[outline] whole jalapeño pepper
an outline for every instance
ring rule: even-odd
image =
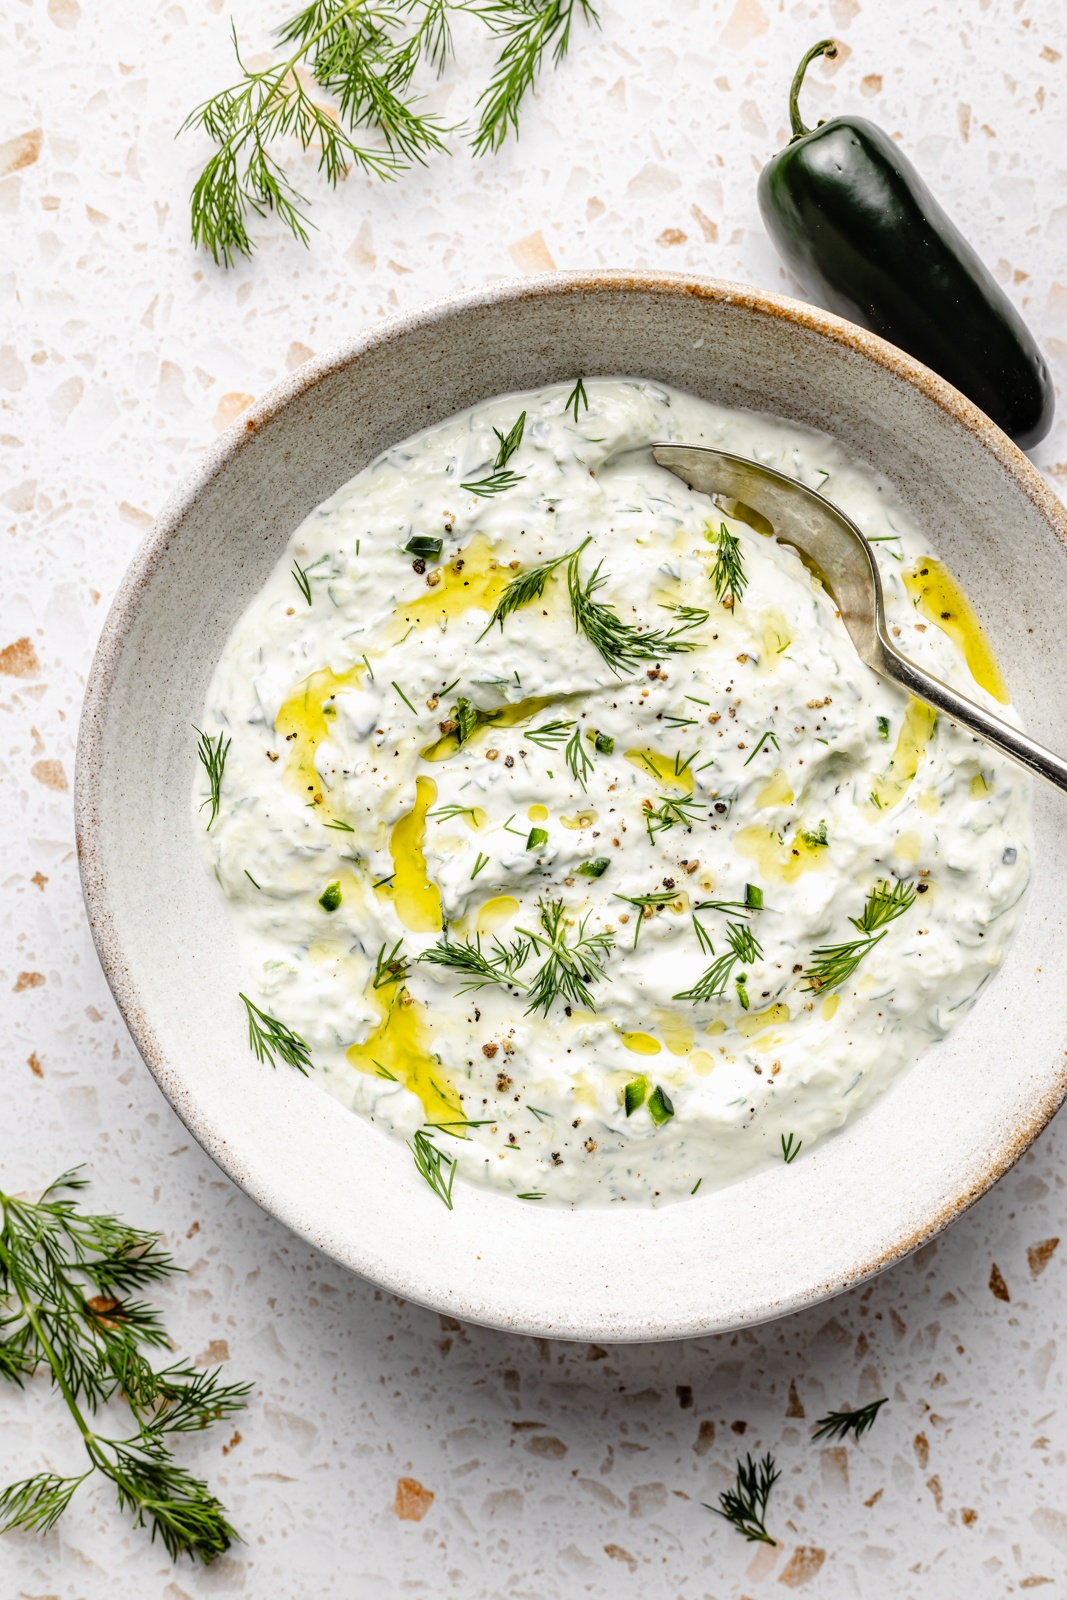
[[[807,130],[799,115],[798,96],[807,67],[815,57],[837,54],[834,40],[822,40],[806,53],[793,78],[789,100],[792,140],[762,169],[757,194],[765,225],[789,268],[826,307],[872,330],[920,360],[964,393],[1024,449],[1038,443],[1050,429],[1056,404],[1050,372],[1034,338],[1020,314],[935,199],[903,152],[880,128],[860,117],[841,116]]]

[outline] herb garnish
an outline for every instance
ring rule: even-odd
[[[776,736],[772,731],[768,730],[763,733],[750,754],[745,760],[744,765],[747,766],[767,743],[773,743],[776,752],[780,750],[779,742]]]
[[[600,561],[583,585],[579,571],[579,550],[568,559],[567,580],[575,629],[584,635],[614,672],[621,676],[642,662],[690,652],[697,647],[695,641],[682,638],[683,634],[707,621],[708,613],[691,607],[668,607],[680,618],[673,628],[641,630],[620,618],[611,606],[594,598],[607,581],[601,574]]]
[[[811,1437],[816,1440],[823,1438],[844,1439],[850,1431],[857,1440],[873,1426],[881,1407],[887,1403],[888,1397],[884,1397],[854,1411],[831,1412],[817,1421]]]
[[[563,901],[542,898],[538,901],[539,931],[517,930],[545,955],[545,960],[528,988],[530,1002],[527,1013],[540,1009],[546,1017],[555,998],[594,1011],[595,1006],[587,985],[604,977],[604,964],[613,946],[613,936],[606,932],[586,935],[589,912],[579,923],[574,943],[568,943],[565,912]]]
[[[776,1544],[774,1536],[768,1533],[765,1523],[766,1511],[770,1493],[780,1474],[769,1452],[757,1465],[748,1453],[745,1463],[738,1461],[735,1487],[720,1493],[718,1507],[704,1507],[722,1516],[750,1541]]]
[[[402,953],[402,939],[398,939],[387,956],[384,941],[376,957],[375,970],[372,981],[372,987],[376,990],[390,984],[402,984],[407,980],[410,970],[410,962]]]
[[[181,1269],[159,1247],[159,1235],[130,1227],[115,1217],[82,1213],[68,1194],[86,1186],[76,1171],[63,1174],[34,1204],[0,1193],[0,1328],[0,1375],[19,1384],[45,1366],[78,1427],[90,1464],[83,1473],[67,1477],[45,1471],[9,1486],[0,1496],[0,1531],[14,1527],[45,1533],[52,1528],[81,1484],[97,1470],[114,1483],[120,1508],[133,1514],[135,1527],[148,1524],[173,1560],[184,1553],[210,1563],[238,1537],[208,1485],[174,1462],[170,1436],[197,1431],[241,1409],[252,1385],[221,1385],[218,1373],[179,1362],[156,1371],[143,1351],[170,1346],[156,1310],[130,1294]],[[121,1397],[129,1405],[137,1431],[117,1439],[94,1431],[87,1416]]]
[[[702,803],[695,797],[661,795],[658,798],[658,806],[648,799],[641,802],[650,842],[654,840],[656,833],[680,825],[691,831],[695,819],[691,813]]]
[[[568,551],[558,557],[525,570],[509,581],[479,639],[483,638],[495,624],[499,624],[502,632],[505,619],[521,607],[542,598],[548,579],[556,569],[579,554],[590,541],[590,535],[573,551]]]
[[[587,752],[583,743],[580,729],[576,725],[575,730],[566,747],[565,758],[575,780],[584,791],[586,787],[586,775],[593,770],[594,762]]]
[[[521,444],[527,413],[523,411],[506,436],[494,427],[493,431],[498,441],[498,449],[491,474],[482,480],[461,483],[462,488],[479,495],[486,496],[495,495],[511,488],[524,479],[525,474],[517,474],[507,468],[507,463]]]
[[[577,5],[585,21],[599,25],[599,16],[589,0],[489,0],[484,5],[472,7],[505,42],[491,84],[478,100],[479,107],[484,103],[480,124],[472,146],[476,156],[500,149],[510,127],[518,132],[517,116],[521,100],[532,85],[546,50],[554,43],[552,61],[558,66],[568,50],[572,19]]]
[[[452,969],[463,976],[464,980],[456,995],[461,995],[493,984],[524,989],[525,985],[516,976],[528,959],[532,946],[524,936],[507,945],[495,938],[488,954],[483,948],[480,934],[473,940],[452,941],[446,926],[441,940],[418,957],[418,961]]]
[[[748,581],[743,566],[739,537],[731,534],[725,524],[721,522],[718,534],[714,536],[716,547],[716,558],[712,569],[711,578],[717,597],[726,609],[733,609],[741,600]],[[709,528],[706,534],[709,540],[713,537]]]
[[[260,1062],[267,1062],[276,1068],[275,1054],[305,1075],[312,1064],[309,1046],[302,1038],[277,1019],[264,1012],[240,992],[239,997],[245,1005],[248,1019],[249,1045]]]
[[[566,401],[564,408],[565,412],[573,410],[574,420],[577,424],[579,403],[588,411],[589,404],[583,381],[580,376]]]
[[[181,129],[202,128],[217,146],[196,182],[192,196],[192,238],[226,266],[254,249],[247,227],[249,217],[273,211],[300,242],[308,244],[306,203],[269,147],[281,137],[294,137],[304,151],[318,151],[318,170],[334,188],[353,168],[386,180],[441,149],[449,129],[436,115],[422,111],[412,81],[423,60],[442,74],[453,52],[449,12],[475,14],[503,42],[491,82],[480,98],[481,117],[472,145],[476,154],[497,149],[516,122],[521,101],[533,83],[549,45],[556,66],[566,53],[575,4],[589,23],[599,20],[590,0],[374,0],[313,0],[276,31],[280,44],[292,50],[284,59],[255,72],[244,65],[234,36],[240,79],[192,111]],[[359,139],[360,128],[377,130],[385,145],[368,145]],[[335,97],[336,108],[319,104],[322,91]]]
[[[762,946],[747,926],[734,922],[727,922],[727,941],[731,950],[716,959],[697,982],[688,990],[675,994],[672,998],[697,1003],[721,997],[735,967],[740,963],[750,964],[763,958]],[[748,1010],[748,996],[743,991],[742,975],[736,980],[739,986],[739,998],[744,1008]]]
[[[637,948],[642,923],[647,920],[660,908],[679,900],[681,891],[674,888],[653,891],[643,895],[627,896],[617,894],[613,897],[637,908],[638,912],[635,929],[633,949]]]
[[[867,954],[884,938],[889,924],[911,908],[916,896],[915,887],[899,879],[891,888],[888,881],[881,881],[870,891],[861,917],[848,919],[860,934],[859,938],[838,944],[818,947],[813,952],[812,964],[804,974],[805,988],[811,992],[836,987],[851,977]]]
[[[567,736],[567,730],[574,726],[573,721],[567,721],[555,720],[537,729],[529,730],[524,734],[524,738],[536,744],[542,749],[551,749],[564,742]]]
[[[802,1141],[795,1138],[791,1132],[788,1136],[782,1134],[781,1139],[782,1156],[785,1164],[791,1164],[802,1148]]]
[[[200,811],[210,804],[211,812],[205,831],[209,831],[219,813],[221,786],[227,755],[232,742],[231,738],[224,739],[221,732],[215,737],[205,734],[193,725],[199,736],[197,754],[206,772],[210,789],[209,797],[201,804]]]
[[[307,572],[300,567],[299,563],[294,561],[294,565],[291,574],[296,582],[298,587],[308,606],[312,606],[312,598],[309,578]]]
[[[418,1129],[408,1147],[413,1153],[416,1169],[449,1210],[453,1210],[452,1189],[458,1162],[437,1147],[430,1136],[422,1129]]]

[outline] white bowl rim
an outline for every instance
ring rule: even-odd
[[[884,339],[812,304],[736,281],[679,273],[603,269],[550,272],[489,282],[474,289],[433,299],[385,320],[314,357],[268,389],[231,423],[171,494],[131,559],[105,618],[86,685],[77,746],[74,793],[76,844],[87,916],[104,975],[139,1052],[166,1098],[194,1138],[236,1185],[297,1236],[323,1249],[315,1220],[301,1210],[299,1199],[255,1179],[233,1157],[225,1131],[179,1092],[180,1072],[162,1050],[123,951],[105,879],[99,868],[97,829],[103,775],[99,756],[106,705],[123,651],[130,619],[173,537],[199,496],[241,452],[248,440],[298,397],[364,354],[463,311],[551,296],[604,291],[708,299],[792,323],[847,348],[917,389],[983,445],[1048,522],[1067,555],[1067,510],[1025,454],[977,406],[930,369]],[[1067,1063],[1060,1077],[1032,1104],[1030,1116],[1009,1129],[980,1174],[919,1228],[907,1229],[863,1265],[852,1264],[814,1287],[777,1300],[768,1296],[764,1318],[747,1317],[729,1327],[776,1319],[863,1283],[929,1242],[979,1200],[1025,1153],[1067,1098]],[[564,1332],[550,1319],[525,1318],[523,1324],[488,1318],[484,1306],[459,1290],[447,1306],[450,1315],[536,1336],[625,1340],[674,1339],[727,1330],[722,1323],[643,1333]],[[409,1278],[391,1277],[354,1243],[325,1251],[340,1264],[388,1290],[417,1301]]]

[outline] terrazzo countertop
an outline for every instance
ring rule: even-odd
[[[203,144],[173,135],[191,104],[231,78],[224,0],[92,6],[73,0],[7,0],[0,159],[5,313],[0,330],[0,503],[5,544],[0,675],[3,768],[4,1092],[0,1169],[5,1189],[34,1192],[63,1168],[86,1161],[96,1204],[161,1232],[188,1272],[158,1293],[179,1350],[257,1388],[238,1424],[193,1439],[182,1458],[209,1478],[245,1539],[207,1570],[172,1563],[115,1509],[109,1485],[84,1489],[53,1534],[0,1539],[0,1595],[25,1600],[179,1600],[231,1592],[273,1600],[418,1596],[752,1600],[795,1587],[817,1597],[1007,1595],[1067,1582],[1063,1345],[1067,1123],[1054,1124],[1008,1177],[943,1237],[866,1287],[779,1323],[721,1339],[611,1349],[513,1338],[435,1316],[350,1277],[262,1214],[216,1170],[168,1108],[130,1043],[100,972],[86,925],[74,853],[70,787],[81,696],[101,621],[128,560],[164,499],[228,421],[289,369],[389,314],[446,291],[549,267],[673,268],[793,291],[759,223],[754,186],[759,167],[784,138],[787,81],[804,47],[832,30],[844,48],[810,75],[808,119],[859,109],[897,135],[1031,321],[1062,388],[1067,369],[1067,19],[1060,0],[830,0],[826,7],[766,0],[604,0],[600,32],[578,27],[571,56],[525,109],[521,141],[478,163],[458,149],[389,187],[353,177],[332,195],[297,161],[318,230],[306,252],[267,219],[255,259],[225,273],[189,247],[187,197]],[[79,1460],[63,1407],[41,1379],[0,1394],[3,1479]],[[779,1545],[752,1546],[702,1506],[729,1484],[739,1452],[770,1450],[783,1470],[770,1517]],[[462,29],[463,63],[431,97],[450,122],[468,114],[490,59],[473,30]],[[891,1401],[862,1443],[820,1447],[809,1438],[812,1418],[886,1394]],[[288,6],[235,5],[240,36],[254,64]],[[1035,456],[1055,487],[1067,481],[1067,412]]]

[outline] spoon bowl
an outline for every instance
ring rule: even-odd
[[[860,658],[871,668],[987,742],[1058,789],[1067,794],[1067,761],[916,664],[895,647],[887,631],[880,577],[872,548],[856,524],[824,496],[777,470],[730,453],[711,448],[670,443],[653,446],[655,461],[693,488],[716,499],[743,503],[768,522],[778,540],[794,547],[829,590]]]

